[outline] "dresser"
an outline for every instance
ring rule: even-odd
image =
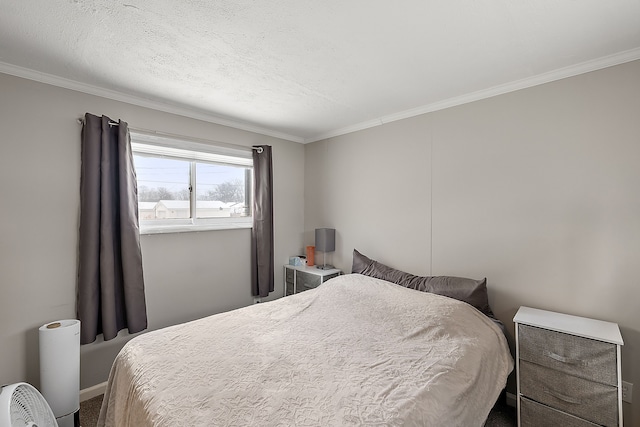
[[[514,318],[516,337],[516,361],[518,425],[524,427],[562,426],[566,427],[607,426],[623,426],[622,407],[621,350],[623,343],[618,324],[527,307],[520,307]]]
[[[284,265],[284,295],[286,296],[305,291],[316,287],[330,279],[336,277],[341,274],[341,270],[337,269],[330,269],[324,270],[316,267]]]

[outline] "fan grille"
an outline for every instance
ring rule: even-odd
[[[12,427],[32,426],[47,427],[58,426],[48,405],[40,393],[34,388],[27,384],[21,384],[15,389],[11,398],[10,409]]]

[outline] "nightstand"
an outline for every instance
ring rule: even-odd
[[[325,270],[317,268],[316,267],[284,265],[284,295],[286,296],[305,291],[316,287],[330,279],[336,277],[342,273],[340,269],[331,269]]]
[[[621,351],[623,343],[618,324],[526,307],[520,307],[514,318],[516,337],[517,403],[519,426],[565,426],[576,427],[600,425],[609,426],[623,426],[622,411]]]

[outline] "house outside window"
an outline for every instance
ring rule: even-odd
[[[253,196],[251,187],[253,168],[251,149],[184,139],[178,137],[143,133],[131,131],[131,143],[137,177],[140,232],[145,234],[237,228],[250,228],[252,224],[251,209]]]

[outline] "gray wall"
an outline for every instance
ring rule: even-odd
[[[354,248],[382,262],[416,274],[455,275],[477,278],[488,277],[491,306],[513,336],[513,315],[521,305],[591,317],[619,323],[625,343],[623,350],[623,379],[640,385],[640,317],[638,313],[640,265],[640,61],[614,67],[310,144],[305,149],[305,244],[313,244],[313,228],[324,226],[336,227],[337,233],[333,264],[349,272]],[[627,425],[640,425],[640,403],[637,396],[635,405],[624,404]]]
[[[337,250],[327,259],[348,272],[354,247],[371,257],[416,274],[453,274],[489,278],[491,306],[513,334],[511,319],[520,304],[619,322],[624,339],[623,378],[637,385],[640,379],[640,317],[637,313],[640,239],[640,62],[636,62],[310,144],[305,146],[0,74],[0,358],[0,383],[23,381],[39,384],[37,328],[48,321],[75,317],[76,255],[79,196],[80,127],[75,120],[87,111],[129,121],[131,126],[243,145],[266,143],[274,146],[276,265],[313,242],[313,228],[333,225],[337,230]],[[142,236],[150,329],[157,328],[249,304],[249,230],[223,231]],[[128,337],[123,334],[115,340],[82,346],[82,389],[104,381],[113,358]],[[640,404],[625,405],[626,425],[640,424]],[[281,295],[282,269],[276,268],[276,297]]]
[[[75,120],[86,112],[124,120],[134,127],[241,145],[268,144],[273,146],[275,201],[275,257],[277,266],[299,251],[303,241],[303,209],[304,145],[152,110],[10,76],[0,75],[0,384],[24,381],[39,385],[38,327],[50,321],[75,317],[76,264],[80,174],[80,127]],[[251,304],[250,285],[250,229],[142,236],[142,248],[150,330]],[[106,381],[113,358],[130,337],[123,332],[117,339],[81,346],[81,389]],[[276,291],[270,298],[282,296],[282,268],[276,268]]]

